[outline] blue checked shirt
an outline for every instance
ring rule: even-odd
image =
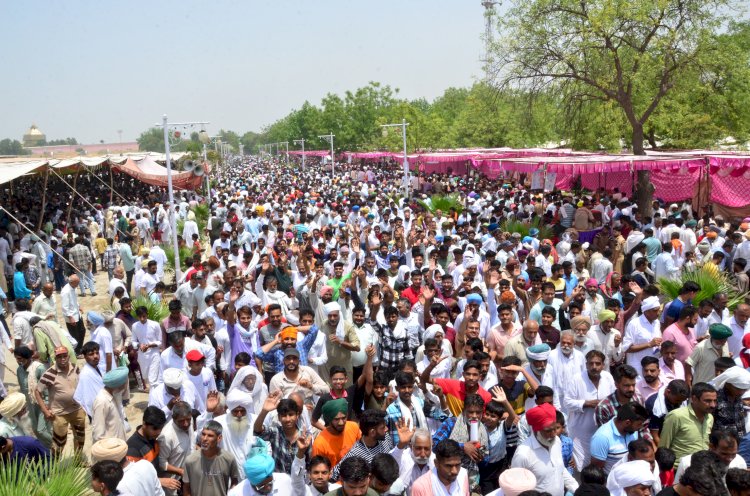
[[[255,357],[272,366],[276,373],[283,371],[284,367],[283,359],[284,357],[284,349],[279,347],[269,351],[268,353],[265,353],[260,349],[255,353]],[[317,326],[313,326],[302,341],[298,343],[296,347],[300,354],[300,365],[306,366],[308,363],[307,356],[310,349],[314,343],[318,333],[318,329]]]

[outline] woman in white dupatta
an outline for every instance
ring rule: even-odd
[[[259,371],[252,365],[242,367],[238,370],[227,393],[228,396],[234,390],[238,390],[245,393],[249,393],[253,397],[252,407],[248,410],[248,414],[258,414],[261,410],[264,402],[268,395],[268,390],[263,377]]]

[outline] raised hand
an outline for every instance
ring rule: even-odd
[[[269,394],[263,403],[262,410],[267,413],[276,409],[281,399],[281,395],[280,391],[276,391]]]
[[[431,301],[435,298],[436,291],[428,286],[424,286],[422,289],[422,296],[424,296],[425,301]]]
[[[365,349],[365,354],[366,352],[367,357],[374,357],[376,354],[376,347],[372,344],[368,344]]]
[[[411,426],[411,420],[407,420],[402,417],[397,421],[396,426],[397,431],[399,438],[399,443],[404,445],[408,444],[411,440],[416,429]]]
[[[492,401],[495,401],[499,403],[503,403],[507,401],[507,397],[505,393],[503,388],[498,385],[499,386],[496,386],[491,389],[492,397]]]
[[[637,295],[642,293],[643,289],[634,281],[630,281],[628,285],[630,291],[633,293]]]
[[[212,412],[219,406],[219,391],[209,391],[207,395],[206,403],[206,407],[207,411]]]
[[[310,447],[312,442],[312,435],[301,432],[300,433],[296,440],[297,454],[297,458],[304,458],[307,451]]]

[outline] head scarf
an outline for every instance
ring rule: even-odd
[[[256,454],[246,459],[243,468],[246,476],[252,485],[258,485],[273,474],[275,466],[275,459],[266,453],[261,454]]]
[[[244,406],[249,413],[260,413],[261,408],[268,394],[267,386],[265,385],[263,377],[255,366],[249,365],[240,368],[237,372],[227,392],[227,398],[234,390],[242,394],[251,396],[250,406]],[[244,384],[245,379],[251,374],[255,375],[256,379],[255,384],[252,391],[248,390]]]
[[[600,323],[606,321],[611,320],[615,321],[617,316],[616,316],[615,312],[612,311],[607,309],[603,309],[605,310],[600,311],[598,317]]]
[[[579,316],[574,317],[570,322],[571,329],[575,329],[579,324],[585,323],[589,329],[592,325],[591,320],[588,316],[583,316],[579,315]]]
[[[626,489],[641,484],[649,486],[653,485],[655,479],[649,463],[643,460],[635,460],[620,464],[615,466],[609,476],[607,487],[613,496],[626,496]]]
[[[0,403],[0,415],[5,418],[11,418],[18,414],[26,405],[26,398],[24,394],[19,392],[12,392]]]
[[[326,295],[332,296],[334,292],[334,288],[330,286],[326,285],[325,285],[320,288],[319,293],[321,298],[325,296]]]
[[[127,380],[129,371],[129,367],[118,367],[106,373],[103,377],[103,382],[105,386],[112,389],[124,386]]]
[[[322,410],[322,416],[324,420],[326,425],[329,425],[334,418],[340,413],[348,414],[348,404],[347,400],[343,398],[339,398],[339,399],[328,401],[323,405]]]
[[[105,320],[103,316],[99,313],[94,311],[89,311],[87,314],[87,320],[96,326],[100,326],[104,324]]]
[[[736,366],[731,367],[709,382],[711,384],[718,390],[722,389],[725,384],[729,384],[739,389],[746,390],[750,390],[750,372],[741,367]]]
[[[732,330],[727,326],[723,324],[719,323],[715,323],[710,325],[709,330],[709,334],[711,338],[718,339],[727,339],[732,336]]]
[[[281,330],[279,334],[280,339],[287,339],[292,338],[296,339],[297,337],[297,333],[298,331],[296,327],[292,326],[288,326]]]
[[[528,410],[526,413],[527,422],[534,432],[540,431],[556,421],[556,411],[553,405],[548,403],[544,403]]]
[[[424,340],[435,337],[438,332],[444,336],[445,332],[443,328],[438,324],[433,324],[426,329],[423,338]]]
[[[598,281],[594,278],[589,278],[585,283],[585,287],[597,287],[598,285]]]
[[[545,343],[529,346],[526,350],[526,355],[529,361],[534,361],[547,360],[551,351],[551,349],[549,345]]]
[[[525,491],[536,489],[537,480],[535,476],[530,470],[523,468],[509,468],[502,472],[499,478],[499,485],[504,496],[517,496]]]
[[[332,312],[336,311],[340,312],[342,310],[341,309],[340,305],[336,302],[329,302],[323,306],[323,310],[326,317]]]
[[[165,370],[163,374],[163,378],[164,384],[168,387],[175,389],[181,388],[182,386],[185,375],[183,370],[175,368],[170,368]]]
[[[120,462],[124,459],[127,454],[128,448],[126,441],[118,438],[104,438],[93,444],[91,448],[91,456],[94,463],[105,460]]]
[[[248,393],[237,389],[230,389],[226,396],[226,402],[228,411],[230,412],[239,407],[244,407],[247,413],[251,413],[253,406],[252,396]]]
[[[641,305],[641,311],[645,312],[646,311],[661,307],[660,306],[660,302],[657,296],[651,296],[644,299]]]

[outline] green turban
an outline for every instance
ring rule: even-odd
[[[341,399],[331,400],[326,402],[321,409],[322,413],[322,417],[324,420],[326,425],[329,425],[334,418],[340,413],[348,414],[348,403],[346,399],[340,398]]]
[[[710,337],[714,339],[727,339],[733,335],[732,330],[727,326],[723,324],[719,323],[715,323],[709,326],[709,331]]]
[[[616,315],[613,311],[605,309],[605,310],[600,311],[598,317],[599,321],[601,322],[609,320],[614,320],[616,319]]]

